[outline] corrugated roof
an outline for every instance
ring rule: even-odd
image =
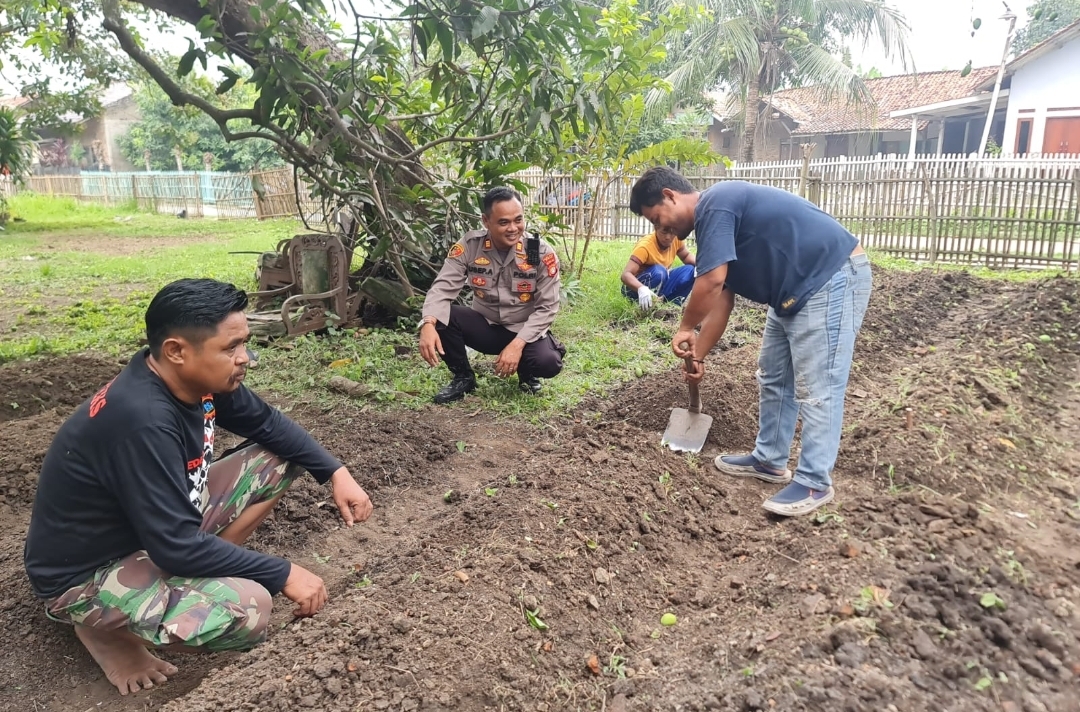
[[[828,98],[819,87],[804,87],[777,92],[763,100],[792,119],[797,125],[792,135],[808,135],[872,131],[909,130],[912,122],[907,118],[889,118],[891,112],[914,106],[920,106],[973,95],[979,86],[996,73],[997,67],[976,68],[965,77],[957,70],[910,74],[866,80],[866,84],[874,101],[873,105],[857,104],[837,98]]]

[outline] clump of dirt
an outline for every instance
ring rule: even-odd
[[[33,416],[53,408],[73,410],[118,373],[122,367],[117,361],[90,355],[73,355],[61,357],[52,357],[31,361],[13,361],[0,365],[0,423]]]

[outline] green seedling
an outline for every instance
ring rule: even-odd
[[[670,612],[665,614],[661,617],[660,621],[663,626],[673,626],[677,624],[678,620],[676,615]]]
[[[1001,610],[1005,610],[1007,606],[1004,600],[995,593],[993,592],[987,592],[982,595],[980,599],[980,605],[987,609],[995,608]]]
[[[534,611],[527,609],[524,609],[525,617],[530,626],[535,629],[541,631],[548,630],[549,626],[542,620],[538,616],[538,611]]]
[[[456,442],[456,446],[458,453],[462,453],[466,450],[467,444],[465,441],[460,441],[460,440]]]
[[[497,494],[498,490],[498,488],[485,488],[484,493],[489,497],[493,497]]]

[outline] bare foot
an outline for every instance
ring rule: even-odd
[[[110,682],[116,686],[122,695],[148,688],[166,681],[168,676],[177,673],[176,667],[156,657],[147,650],[141,640],[126,630],[102,631],[76,625],[75,630],[78,637],[104,672]]]

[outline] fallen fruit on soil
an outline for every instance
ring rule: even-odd
[[[677,621],[677,616],[672,613],[665,613],[660,620],[661,624],[665,626],[672,626],[676,625]]]

